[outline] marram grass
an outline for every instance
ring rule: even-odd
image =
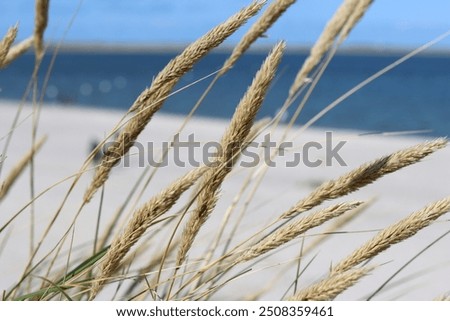
[[[374,237],[365,242],[343,244],[350,254],[336,261],[329,259],[314,279],[301,278],[319,254],[324,258],[332,253],[321,252],[322,246],[335,234],[352,234],[341,231],[349,222],[366,215],[368,202],[346,200],[354,193],[390,174],[417,163],[446,146],[446,139],[440,138],[402,149],[349,170],[335,179],[327,180],[309,192],[298,196],[299,201],[289,207],[279,203],[279,211],[267,211],[263,205],[250,207],[251,197],[247,197],[240,216],[235,218],[233,213],[254,182],[262,181],[261,172],[251,171],[238,191],[230,190],[228,182],[245,170],[235,167],[236,161],[259,134],[278,125],[278,121],[256,121],[257,114],[274,80],[279,73],[278,68],[287,44],[281,40],[272,48],[237,106],[234,114],[221,139],[222,150],[215,154],[215,166],[189,169],[171,183],[160,175],[165,187],[148,198],[141,199],[149,184],[140,184],[146,179],[150,182],[157,167],[148,179],[145,169],[138,179],[121,188],[124,194],[129,193],[111,224],[105,228],[99,225],[94,239],[79,247],[69,246],[68,253],[62,249],[77,236],[77,221],[84,214],[94,227],[100,219],[91,207],[96,201],[102,208],[109,200],[102,193],[109,188],[111,173],[163,105],[181,77],[195,67],[196,63],[243,26],[247,28],[243,35],[181,127],[183,129],[217,79],[225,74],[292,6],[302,4],[293,0],[274,0],[267,4],[263,1],[254,1],[189,45],[157,74],[150,85],[136,99],[121,122],[115,126],[108,138],[117,133],[116,143],[105,152],[99,164],[93,166],[93,176],[88,176],[90,159],[82,164],[81,171],[61,180],[74,179],[61,200],[54,200],[58,209],[40,241],[31,246],[29,260],[21,267],[12,262],[3,262],[24,270],[22,276],[2,293],[2,300],[92,300],[96,299],[145,300],[189,300],[261,298],[272,292],[279,293],[285,283],[274,280],[262,288],[248,289],[243,287],[231,297],[225,292],[228,286],[239,284],[242,278],[260,279],[258,274],[269,268],[283,278],[290,278],[292,284],[279,299],[300,300],[334,300],[347,290],[377,274],[383,274],[383,267],[371,261],[388,249],[416,236],[418,232],[434,224],[450,211],[450,197],[436,201],[391,225],[378,230]],[[301,92],[326,56],[343,42],[368,10],[372,1],[344,0],[324,29],[298,73],[290,88],[286,88],[287,99],[282,109],[287,109],[295,96]],[[37,0],[35,6],[34,33],[16,44],[20,25],[11,26],[0,39],[0,69],[4,68],[33,46],[36,57],[35,69],[39,71],[41,60],[46,53],[45,41],[51,1]],[[34,162],[45,139],[37,141],[21,160],[9,159],[8,147],[0,159],[0,204],[21,191],[13,186],[29,173],[30,186],[34,186]],[[54,188],[58,183],[33,197],[16,213],[0,212],[0,258],[15,223],[40,197]],[[56,231],[54,225],[61,212],[74,210],[65,203],[75,188],[85,191],[68,230]],[[291,257],[285,262],[272,262],[270,257],[288,249]],[[223,193],[237,192],[231,204],[221,205]],[[59,234],[61,239],[45,248],[40,245],[49,242],[49,233]],[[277,202],[280,186],[270,186],[274,194],[264,202]],[[13,142],[17,123],[13,123],[12,130],[1,134]],[[253,226],[241,225],[242,219],[251,214]],[[448,300],[448,294],[436,293],[430,299]],[[4,164],[11,161],[17,162],[7,171],[2,171]],[[80,177],[88,179],[87,190]],[[34,96],[34,105],[43,104]],[[373,201],[370,207],[376,210],[377,202]],[[248,22],[253,16],[256,20],[248,26]],[[307,26],[298,30],[307,33]]]

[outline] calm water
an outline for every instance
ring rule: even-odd
[[[361,90],[343,102],[316,123],[321,126],[356,129],[366,132],[387,131],[431,130],[424,135],[450,136],[450,58],[443,56],[420,56],[406,62]],[[55,102],[126,110],[142,90],[151,83],[152,79],[176,53],[65,53],[58,54],[45,95],[45,100],[50,103]],[[352,55],[337,55],[329,66],[297,122],[304,123],[348,90],[374,73],[396,60],[400,56]],[[199,115],[226,118],[231,117],[235,107],[264,58],[264,54],[252,53],[242,58],[233,69],[219,81],[198,111]],[[276,79],[258,116],[273,116],[279,108],[298,69],[305,58],[303,54],[288,53],[283,59]],[[34,62],[34,56],[30,54],[22,57],[8,68],[0,72],[0,99],[20,99],[28,83]],[[175,95],[166,102],[161,111],[168,113],[187,114],[210,81],[206,80]],[[178,89],[220,68],[228,54],[214,53],[205,58],[179,82]],[[47,70],[50,60],[47,56],[42,69]]]

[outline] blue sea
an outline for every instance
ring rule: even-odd
[[[352,129],[365,133],[403,131],[425,131],[420,135],[437,136],[450,136],[450,56],[440,55],[423,55],[412,58],[374,81],[341,103],[317,122],[317,126]],[[151,84],[152,79],[178,51],[166,51],[130,52],[80,51],[61,51],[56,57],[44,96],[45,103],[53,103],[114,109],[127,110],[142,90]],[[334,57],[306,105],[297,122],[303,124],[347,91],[384,67],[399,59],[402,54],[342,53]],[[198,110],[197,115],[229,119],[239,101],[265,57],[264,52],[252,52],[245,55],[230,72],[220,79]],[[285,99],[289,88],[299,68],[306,57],[306,53],[288,52],[284,57],[272,86],[258,117],[274,116]],[[34,58],[33,54],[26,54],[0,73],[0,99],[17,100],[22,98],[33,70]],[[172,96],[164,105],[160,112],[186,115],[213,78],[208,78]],[[215,52],[202,59],[178,84],[177,89],[186,86],[218,70],[229,55],[225,52]],[[51,62],[51,54],[44,59],[39,77],[41,85]]]

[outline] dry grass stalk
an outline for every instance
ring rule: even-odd
[[[223,235],[223,233],[232,212],[232,209],[236,206],[236,202],[233,201],[229,208],[225,212],[223,220],[218,231],[215,239],[210,245],[209,250],[205,256],[205,262],[209,262],[211,258]],[[255,122],[251,129],[249,133],[246,141],[242,147],[242,150],[244,150],[248,147],[250,143],[254,141],[259,134],[265,129],[270,122],[270,118],[267,117],[262,119]],[[200,192],[202,187],[199,183],[193,188],[192,193],[191,200],[195,199]],[[232,164],[236,164],[242,153],[236,153],[232,161],[231,160]]]
[[[230,124],[223,136],[221,143],[221,149],[218,153],[216,160],[217,166],[213,167],[205,174],[197,200],[197,206],[188,221],[183,233],[180,248],[177,259],[178,266],[182,264],[201,226],[205,223],[216,204],[218,198],[217,194],[223,181],[232,168],[232,163],[245,144],[252,127],[255,116],[261,105],[271,82],[275,74],[286,45],[282,42],[275,46],[264,62],[254,78],[252,83],[239,103],[234,114]]]
[[[141,237],[154,221],[169,210],[176,202],[183,193],[195,183],[200,176],[204,174],[206,167],[200,167],[191,171],[174,182],[139,209],[135,211],[130,222],[126,226],[124,231],[113,240],[109,249],[101,263],[100,272],[93,284],[91,290],[91,299],[93,299],[101,288],[107,278],[109,278],[118,268],[122,260],[131,248]]]
[[[226,226],[227,226],[233,210],[237,204],[236,200],[237,198],[236,196],[235,198],[223,215],[223,219],[217,232],[214,241],[210,243],[209,249],[206,253],[204,257],[204,261],[207,265],[212,257],[221,240]],[[245,150],[256,138],[267,126],[270,122],[270,118],[265,118],[255,122],[250,131],[248,135],[247,140],[242,147],[242,150]],[[199,193],[202,186],[197,185],[197,189],[194,189],[195,193],[192,194],[195,198]],[[241,155],[241,153],[237,153],[232,161],[233,164],[236,164],[238,159]]]
[[[241,254],[234,261],[233,265],[251,260],[285,244],[307,231],[322,224],[331,219],[340,216],[346,212],[354,209],[358,206],[362,204],[362,202],[349,202],[347,203],[340,203],[315,212],[312,214],[300,219],[281,228],[270,234]]]
[[[339,263],[332,269],[332,273],[340,273],[346,271],[386,250],[391,246],[404,240],[414,235],[420,230],[429,225],[442,215],[450,211],[450,197],[449,197],[433,203],[390,226],[386,228],[365,244],[356,250],[350,255]]]
[[[11,47],[6,57],[3,62],[0,66],[0,69],[4,68],[31,48],[33,44],[33,37],[30,37],[26,39]]]
[[[37,59],[40,60],[44,53],[44,45],[43,40],[44,32],[47,26],[48,20],[49,0],[36,0],[35,12],[36,12],[35,20],[34,39],[34,45]]]
[[[306,211],[320,204],[326,200],[333,199],[346,195],[359,189],[371,183],[385,175],[396,171],[419,161],[428,155],[446,146],[447,142],[445,139],[437,139],[432,141],[423,143],[394,153],[388,156],[383,157],[372,162],[364,164],[356,169],[342,176],[336,180],[332,180],[324,183],[309,195],[283,214],[280,218],[289,218],[295,215]]]
[[[364,15],[371,4],[372,4],[373,0],[360,0],[355,8],[355,9],[348,19],[344,26],[343,26],[339,36],[339,41],[342,42],[345,40],[351,31]]]
[[[295,79],[289,91],[289,97],[294,97],[297,92],[305,82],[306,79],[311,71],[318,65],[325,54],[331,47],[344,26],[347,22],[349,18],[353,13],[358,4],[359,0],[344,0],[343,4],[338,9],[333,16],[328,22],[325,28],[319,38],[314,44],[308,57],[297,74]]]
[[[231,69],[236,62],[243,53],[260,37],[271,27],[292,4],[296,2],[296,0],[275,0],[270,4],[261,16],[251,27],[246,33],[240,41],[234,48],[230,56],[225,62],[223,66],[218,75],[222,75],[226,73],[230,69]]]
[[[195,63],[205,56],[208,52],[222,43],[226,38],[232,34],[242,25],[259,11],[265,2],[262,1],[256,1],[246,7],[223,23],[214,28],[206,34],[190,45],[178,56],[169,62],[166,66],[156,77],[149,88],[143,91],[131,107],[130,111],[138,111],[138,114],[129,121],[118,137],[115,144],[110,147],[105,154],[91,184],[85,194],[84,201],[88,203],[94,194],[106,181],[113,166],[118,163],[122,156],[126,154],[133,145],[135,141],[152,117],[162,106],[171,91],[181,77],[193,67]]]
[[[361,278],[365,276],[373,270],[373,268],[358,268],[336,274],[329,275],[327,278],[306,288],[301,290],[289,299],[292,301],[329,301],[334,299],[340,294],[358,282]]]
[[[17,24],[16,26],[9,28],[6,34],[0,43],[0,68],[3,67],[3,62],[4,62],[11,47],[15,40],[17,35],[18,29]]]
[[[24,170],[29,163],[31,159],[39,150],[45,142],[48,137],[44,136],[38,141],[34,145],[22,158],[13,168],[0,187],[0,200],[4,198],[8,192],[10,188]]]

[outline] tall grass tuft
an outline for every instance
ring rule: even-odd
[[[444,214],[450,211],[450,197],[436,202],[432,203],[421,210],[413,213],[400,221],[384,229],[372,239],[357,249],[346,258],[333,267],[332,273],[340,273],[348,270],[373,257],[392,246],[414,235],[420,230],[429,225]]]
[[[92,300],[101,298],[102,293],[113,300],[190,300],[262,298],[268,293],[277,292],[289,282],[282,297],[291,300],[333,300],[359,282],[368,282],[365,276],[384,272],[368,262],[384,251],[412,237],[450,211],[450,197],[443,198],[378,231],[374,237],[365,243],[343,242],[350,254],[336,264],[332,262],[330,253],[321,247],[334,235],[345,235],[350,238],[356,233],[368,232],[351,230],[349,222],[363,214],[369,214],[368,202],[348,201],[346,197],[387,175],[419,162],[447,145],[447,139],[440,138],[403,149],[359,166],[338,177],[311,188],[290,208],[278,200],[282,186],[270,185],[269,193],[255,202],[253,198],[268,166],[260,171],[241,168],[236,164],[243,151],[261,134],[270,129],[275,131],[281,119],[257,121],[256,117],[273,82],[287,44],[281,40],[272,48],[244,94],[223,134],[212,165],[193,168],[168,184],[164,175],[159,176],[165,188],[147,197],[148,185],[158,168],[154,170],[146,181],[147,167],[135,181],[128,180],[119,187],[120,194],[127,194],[109,226],[103,227],[102,216],[111,214],[111,195],[105,185],[113,168],[128,152],[154,116],[162,107],[178,82],[198,62],[253,17],[255,21],[237,44],[193,109],[175,135],[181,132],[193,113],[219,77],[223,76],[294,4],[296,0],[273,0],[260,16],[256,17],[267,2],[256,0],[190,44],[158,73],[148,88],[143,90],[105,141],[117,133],[116,139],[101,157],[87,188],[80,186],[92,158],[105,142],[100,143],[83,164],[80,170],[37,193],[34,189],[37,176],[33,159],[47,138],[36,140],[40,109],[35,104],[32,116],[32,147],[12,168],[0,184],[0,205],[10,202],[19,209],[10,214],[4,206],[0,214],[0,258],[16,270],[16,262],[8,262],[3,256],[3,250],[9,246],[24,217],[30,220],[30,256],[24,264],[24,272],[10,288],[3,291],[2,300]],[[314,75],[322,61],[329,61],[337,49],[368,10],[373,0],[344,0],[327,24],[295,78],[281,110],[286,111],[313,73],[313,84],[317,83],[327,63],[322,64],[318,73]],[[38,103],[37,73],[45,53],[45,30],[48,25],[50,0],[36,0],[33,35],[17,44],[18,25],[9,28],[0,41],[0,69],[4,68],[34,45],[35,54],[33,102]],[[48,220],[36,203],[57,187],[63,189],[62,199],[50,199],[61,204],[38,242],[34,243],[35,222]],[[234,293],[232,297],[222,290],[246,277],[260,280],[259,273],[265,270],[275,279],[262,288]],[[230,187],[232,202],[226,210],[218,205],[228,182],[239,182],[242,174],[248,174],[236,192]],[[25,205],[16,203],[16,195],[24,192],[20,176],[29,168],[30,198]],[[317,257],[320,253],[325,263],[319,263],[324,271],[309,282],[302,275],[310,270]],[[8,142],[0,159],[0,167],[5,163],[12,134],[20,126],[19,111],[9,133],[4,133]],[[84,244],[77,243],[80,233],[79,222],[82,217],[95,227],[95,235],[81,234]],[[311,84],[290,124],[284,128],[283,141],[315,86]],[[63,211],[69,222],[63,231],[57,230],[55,223]],[[98,204],[88,204],[99,189],[101,193]],[[264,205],[275,202],[280,210],[268,211]],[[83,200],[68,198],[79,191],[84,192]],[[221,224],[212,223],[212,217],[222,217]],[[207,222],[213,225],[212,230],[202,232]],[[399,60],[404,61],[421,50],[416,50]],[[74,177],[69,188],[62,183]],[[383,289],[391,277],[369,299]],[[449,300],[448,293],[437,298]],[[429,244],[426,250],[443,237]],[[338,105],[339,97],[331,106]],[[53,234],[60,236],[55,242]],[[247,194],[250,185],[254,189]]]

